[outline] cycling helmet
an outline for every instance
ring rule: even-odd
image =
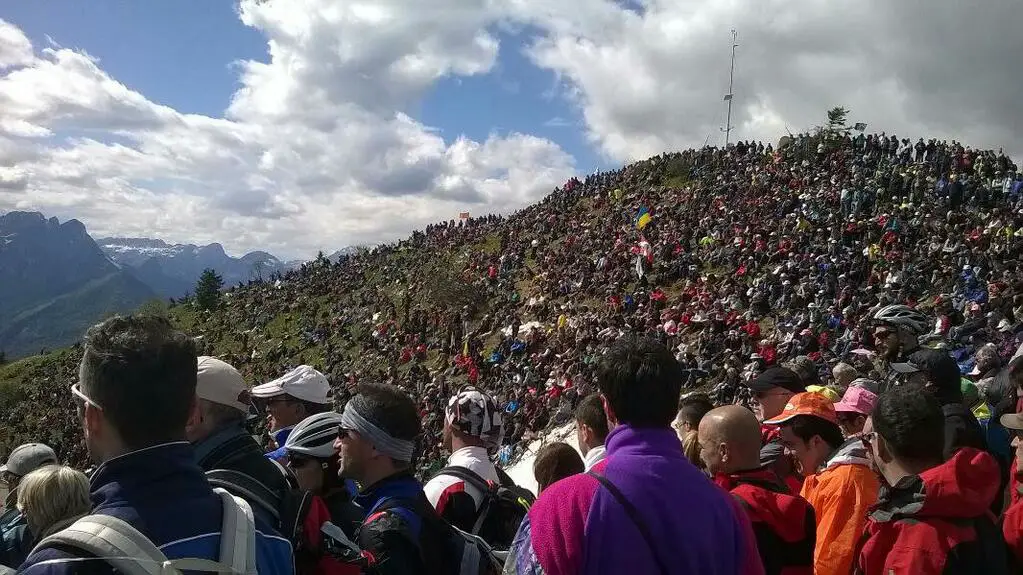
[[[919,311],[904,305],[895,304],[886,306],[877,311],[872,318],[874,322],[893,326],[904,329],[911,334],[918,336],[925,334],[931,331],[933,326],[933,321],[924,314]]]
[[[342,416],[334,412],[325,412],[310,416],[300,422],[293,428],[286,441],[284,447],[289,453],[301,454],[310,457],[325,459],[332,457],[334,453],[333,443],[337,437],[338,429],[341,424]]]

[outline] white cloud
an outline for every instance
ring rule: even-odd
[[[11,67],[29,64],[33,59],[33,49],[30,41],[19,28],[0,19],[0,70]]]
[[[176,241],[221,241],[231,250],[262,248],[287,256],[329,251],[347,244],[388,240],[460,211],[507,211],[537,199],[572,173],[574,160],[551,141],[517,133],[474,141],[462,138],[447,141],[411,114],[439,78],[493,73],[499,49],[497,30],[525,35],[531,62],[556,74],[556,93],[576,106],[586,136],[605,156],[620,162],[722,139],[731,27],[740,31],[733,116],[734,138],[775,140],[787,130],[800,131],[823,121],[826,109],[839,104],[852,109],[851,120],[902,135],[956,138],[967,144],[1023,151],[1023,110],[1016,104],[1023,85],[1015,60],[1023,50],[1016,0],[988,0],[981,11],[970,3],[873,0],[450,0],[412,1],[240,0],[239,18],[267,37],[267,59],[237,63],[240,86],[220,119],[185,113],[155,103],[112,78],[87,53],[53,43],[38,52],[15,25],[0,23],[0,209],[39,209],[52,216],[81,218],[96,235],[150,236]]]
[[[11,68],[0,76],[0,165],[8,166],[0,175],[0,209],[37,209],[54,216],[80,218],[94,235],[144,236],[194,242],[221,241],[231,250],[266,249],[285,257],[304,256],[350,244],[391,240],[468,208],[475,213],[512,210],[534,201],[573,174],[573,159],[551,141],[515,133],[478,142],[462,138],[448,142],[406,113],[440,77],[487,73],[496,63],[498,40],[486,30],[496,15],[484,0],[431,2],[429,7],[398,1],[355,4],[308,0],[243,0],[238,8],[242,22],[261,31],[268,39],[269,61],[240,63],[240,85],[222,119],[183,113],[155,103],[109,76],[98,61],[82,51],[54,46],[35,53],[20,29],[0,21],[0,62]]]
[[[701,1],[645,0],[629,6],[610,0],[509,0],[514,17],[540,28],[528,52],[535,63],[560,75],[565,95],[580,108],[591,140],[609,157],[618,160],[638,159],[667,150],[721,142],[726,113],[722,97],[727,91],[731,28],[740,30],[733,119],[736,137],[776,141],[786,128],[796,131],[822,123],[827,109],[839,104],[850,108],[854,121],[868,122],[871,128],[905,135],[956,138],[964,143],[1023,152],[1023,111],[1016,102],[1023,91],[1023,75],[1018,73],[1017,55],[1023,52],[1018,0],[992,0],[982,5],[924,0],[831,0],[705,0]]]

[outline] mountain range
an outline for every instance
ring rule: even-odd
[[[111,314],[128,312],[153,299],[179,298],[194,290],[197,279],[204,269],[211,268],[221,275],[227,287],[252,280],[263,279],[301,265],[302,261],[283,261],[266,252],[254,251],[237,258],[227,254],[221,245],[169,244],[158,239],[138,238],[102,238],[94,241],[80,221],[72,219],[63,222],[36,212],[10,212],[0,215],[0,350],[10,359],[70,344],[79,339],[89,326]],[[355,250],[346,248],[329,256],[334,259]]]
[[[254,251],[237,258],[228,255],[219,243],[200,246],[189,244],[169,244],[161,240],[144,238],[102,238],[95,241],[100,249],[114,262],[125,268],[130,268],[136,276],[154,290],[159,296],[167,298],[179,298],[194,290],[197,279],[204,269],[213,268],[223,279],[227,287],[253,280],[266,279],[278,272],[284,272],[301,264],[301,261],[283,261],[266,252]]]
[[[155,297],[155,292],[134,274],[110,260],[88,234],[84,225],[73,219],[62,223],[56,218],[45,218],[41,213],[11,212],[0,216],[0,348],[9,358],[38,352],[42,349],[66,345],[79,338],[87,327],[109,314],[130,310]]]

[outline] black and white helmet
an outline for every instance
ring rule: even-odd
[[[932,331],[934,324],[933,320],[921,312],[905,305],[897,304],[885,306],[875,313],[872,318],[874,323],[890,325],[898,328],[902,328],[911,334],[919,337]]]
[[[310,416],[300,422],[293,428],[286,441],[284,447],[288,452],[326,460],[334,455],[333,445],[338,433],[338,429],[341,424],[342,416],[334,412],[325,412]]]

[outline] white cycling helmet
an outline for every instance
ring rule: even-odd
[[[919,336],[923,335],[931,331],[934,324],[933,320],[921,312],[905,305],[896,304],[886,306],[877,311],[872,318],[875,323],[880,323],[890,325],[898,328],[902,328],[912,335]]]
[[[310,416],[300,422],[293,428],[286,441],[284,447],[288,453],[300,454],[314,458],[327,459],[333,456],[334,452],[333,444],[337,436],[338,429],[341,424],[342,416],[334,412],[325,412]]]

